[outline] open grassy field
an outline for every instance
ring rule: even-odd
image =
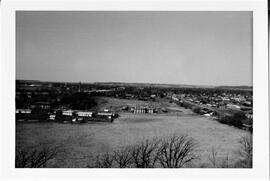
[[[190,110],[183,109],[171,103],[166,103],[167,108],[177,110],[163,114],[136,114],[125,112],[120,112],[120,117],[116,119],[113,123],[99,123],[77,124],[43,123],[17,123],[16,128],[16,144],[18,147],[33,146],[42,143],[46,143],[50,145],[60,145],[61,149],[65,151],[58,156],[47,165],[50,167],[85,167],[89,164],[94,162],[94,155],[101,153],[110,152],[125,146],[134,144],[145,139],[161,138],[165,138],[173,134],[187,134],[198,142],[198,147],[195,153],[201,158],[195,161],[196,167],[209,162],[208,157],[213,146],[218,152],[218,157],[224,157],[228,156],[229,160],[233,161],[237,156],[235,153],[239,146],[238,140],[249,132],[221,124],[210,118],[193,114]],[[139,103],[125,100],[107,99],[103,106],[114,105],[122,106],[123,102],[133,104]],[[166,104],[161,102],[162,106]]]

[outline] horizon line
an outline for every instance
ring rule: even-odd
[[[77,83],[94,84],[111,83],[128,84],[151,84],[164,85],[168,85],[191,86],[209,87],[253,87],[253,85],[207,85],[193,84],[189,84],[171,83],[159,83],[141,82],[128,82],[110,81],[103,81],[93,82],[75,81],[53,81],[43,80],[25,79],[16,79],[16,81],[32,81],[45,82],[62,83]]]

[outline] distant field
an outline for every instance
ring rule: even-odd
[[[110,152],[115,149],[134,144],[145,139],[164,138],[172,134],[187,134],[195,139],[200,144],[196,152],[201,159],[197,160],[195,164],[200,165],[208,162],[207,158],[212,147],[215,147],[219,153],[218,156],[223,157],[228,156],[232,162],[236,156],[235,153],[239,146],[238,140],[248,132],[225,125],[217,122],[211,118],[195,115],[189,110],[183,109],[172,103],[160,102],[160,106],[166,106],[174,111],[169,112],[165,114],[136,114],[124,112],[120,112],[120,117],[116,119],[113,123],[100,123],[78,124],[42,123],[18,123],[16,127],[16,143],[18,147],[29,146],[44,142],[53,145],[60,145],[65,152],[49,163],[48,167],[86,167],[87,164],[94,162],[93,156],[98,153]],[[145,103],[144,101],[135,101],[103,98],[98,101],[105,101],[97,108],[101,108],[111,105],[114,107],[120,106],[124,103],[134,104]]]

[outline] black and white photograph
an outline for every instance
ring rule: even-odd
[[[17,11],[16,16],[16,158],[15,163],[16,167],[45,168],[252,168],[253,89],[252,78],[252,12],[230,12],[132,11],[92,11],[82,12]]]
[[[1,34],[0,89],[0,114],[1,118],[0,131],[0,180],[90,180],[197,180],[269,180],[270,151],[269,106],[269,74],[268,45],[269,41],[268,4],[267,0],[202,0],[201,2],[194,0],[153,1],[129,0],[64,0],[35,0],[3,0],[0,5]]]

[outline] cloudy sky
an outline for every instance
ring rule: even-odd
[[[99,11],[87,12],[25,12],[21,11],[16,13],[16,79],[40,80],[47,81],[88,82],[129,82],[152,83],[163,83],[205,85],[252,85],[252,12],[246,12],[140,12],[116,12],[112,11],[104,12]]]

